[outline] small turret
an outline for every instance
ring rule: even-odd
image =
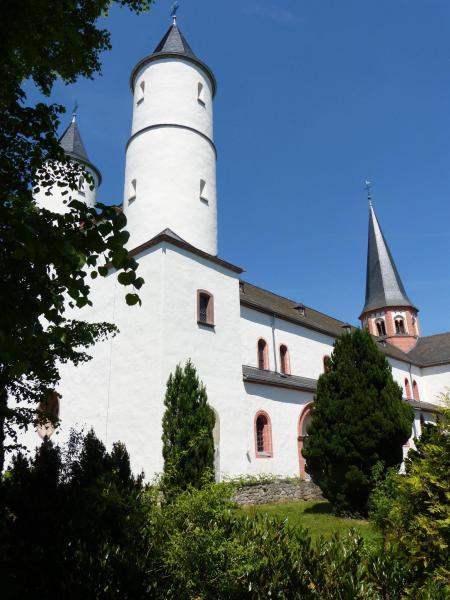
[[[82,201],[91,206],[95,206],[97,189],[101,183],[101,173],[91,162],[88,157],[79,129],[74,111],[71,122],[59,139],[59,143],[65,154],[73,161],[83,166],[93,179],[95,188],[91,189],[92,183],[82,176],[80,178],[78,190],[74,191],[70,190],[68,194],[63,195],[65,188],[53,186],[52,192],[50,196],[45,195],[45,189],[41,189],[35,197],[36,202],[40,205],[54,212],[63,214],[68,211],[67,205],[68,197]]]
[[[389,248],[378,221],[373,207],[370,200],[369,213],[369,222],[366,291],[365,304],[360,318],[363,326],[373,334],[384,338],[390,343],[407,352],[414,346],[420,333],[417,314],[418,310],[412,303],[407,295]]]

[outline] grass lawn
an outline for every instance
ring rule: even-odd
[[[308,529],[313,540],[321,536],[329,539],[335,532],[344,534],[353,528],[368,542],[376,542],[381,537],[367,521],[336,517],[332,513],[332,507],[328,502],[322,501],[299,501],[295,502],[263,505],[257,506],[249,506],[242,508],[246,513],[250,515],[258,513],[265,513],[287,519],[292,526],[301,526]]]

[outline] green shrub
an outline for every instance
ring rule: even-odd
[[[208,404],[206,390],[197,375],[195,368],[189,360],[183,370],[178,364],[175,373],[169,377],[164,403],[165,411],[163,418],[163,449],[165,480],[166,485],[173,490],[185,490],[188,486],[201,487],[205,477],[214,473],[214,450],[213,431],[215,420],[214,412]]]
[[[311,477],[339,513],[367,515],[367,501],[374,484],[372,469],[380,462],[384,469],[400,466],[403,457],[402,447],[410,435],[413,417],[412,408],[403,402],[401,389],[393,379],[390,366],[368,333],[357,330],[350,334],[345,334],[336,340],[327,371],[319,377],[316,400],[312,409],[311,420],[303,451]]]

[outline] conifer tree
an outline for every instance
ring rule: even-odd
[[[163,446],[164,470],[168,484],[173,488],[184,489],[190,485],[199,488],[206,474],[213,472],[214,464],[214,451],[213,430],[215,422],[214,410],[208,405],[206,389],[199,379],[195,368],[189,359],[184,369],[179,364],[174,373],[169,376],[164,404],[166,409],[163,419]]]
[[[367,501],[373,485],[372,468],[380,462],[384,469],[400,466],[403,456],[402,447],[410,437],[414,410],[403,401],[402,389],[393,379],[390,365],[368,333],[357,330],[340,337],[336,341],[327,372],[319,377],[316,399],[311,414],[311,422],[303,451],[307,464],[307,471],[338,512],[348,511],[361,514],[367,514]]]

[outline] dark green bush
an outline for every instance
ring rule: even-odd
[[[368,333],[357,330],[350,334],[345,334],[336,340],[333,352],[328,364],[327,372],[319,377],[316,400],[311,413],[312,417],[305,443],[303,454],[307,462],[307,471],[326,497],[339,513],[367,514],[367,502],[374,483],[372,472],[375,465],[379,462],[384,469],[400,466],[403,457],[402,447],[410,435],[413,417],[412,408],[403,402],[401,389],[393,379],[390,366]]]

